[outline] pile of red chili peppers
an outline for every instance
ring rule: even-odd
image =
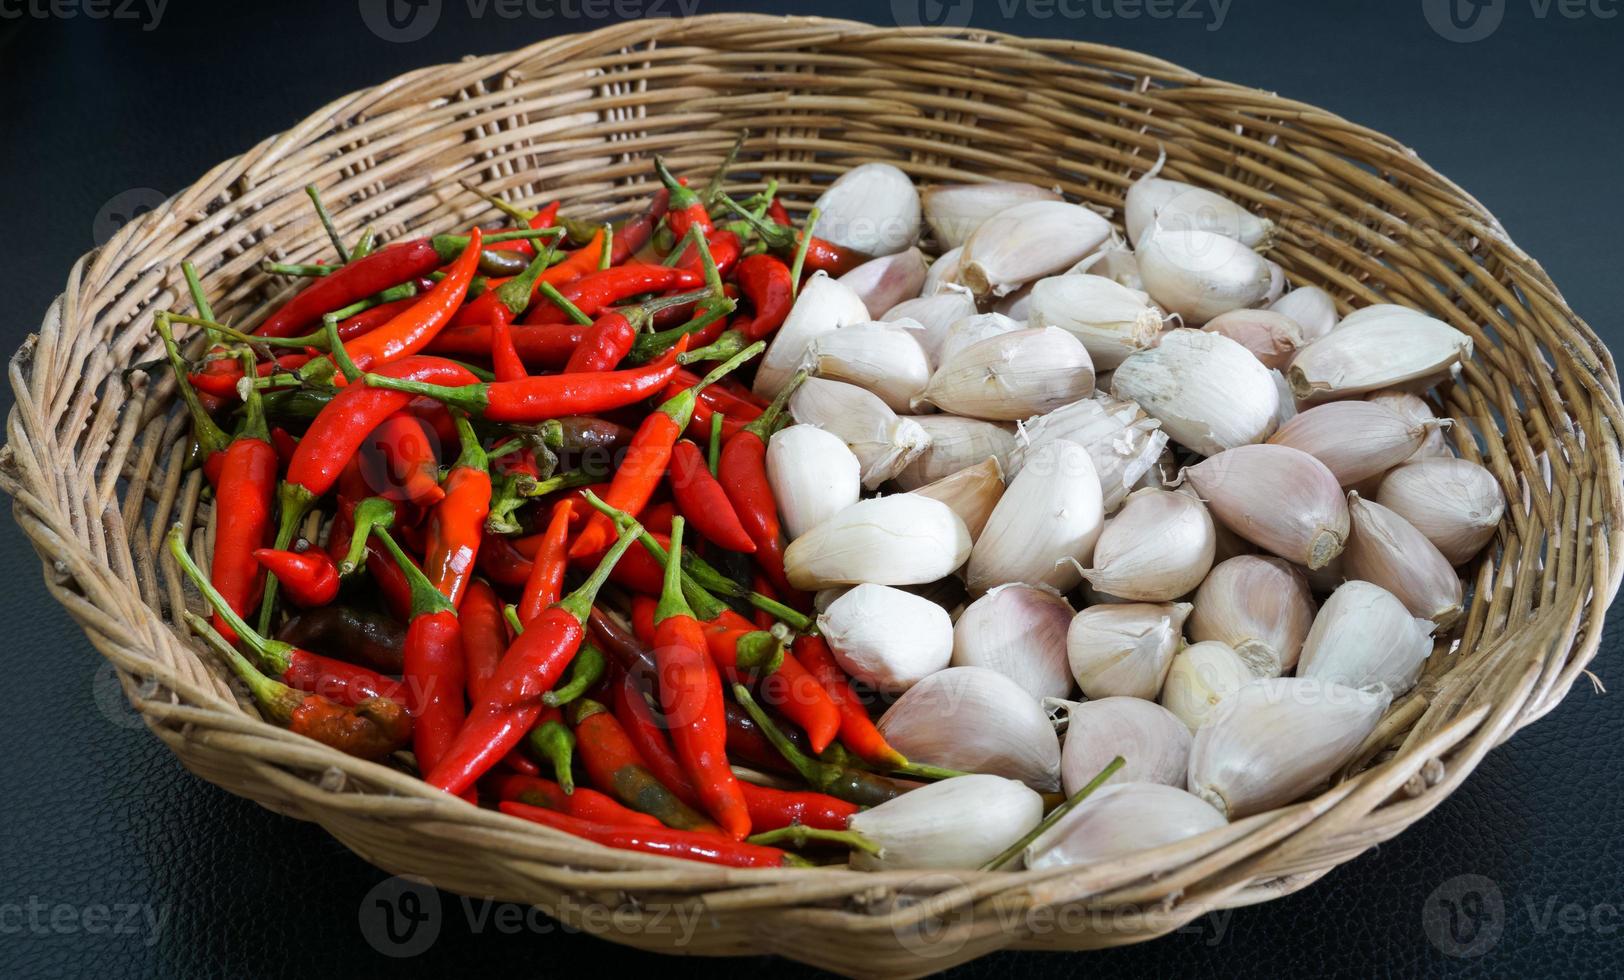
[[[739,202],[721,194],[722,171],[697,192],[656,161],[659,189],[643,211],[613,225],[565,220],[555,202],[531,213],[490,198],[516,227],[377,244],[370,232],[347,247],[311,189],[338,255],[331,263],[266,268],[306,284],[249,331],[218,323],[195,271],[185,266],[196,314],[160,313],[156,322],[193,427],[196,457],[213,498],[212,555],[201,568],[177,526],[169,550],[212,608],[212,620],[186,614],[272,721],[337,749],[412,772],[449,794],[609,846],[744,867],[807,864],[803,856],[750,838],[789,827],[839,832],[854,813],[918,785],[896,776],[907,762],[888,746],[811,623],[808,598],[789,587],[782,570],[783,541],[764,463],[765,442],[783,420],[783,403],[762,404],[742,377],[789,312],[801,275],[848,269],[866,258],[796,230],[771,187]],[[189,363],[174,340],[176,323],[204,336]]]

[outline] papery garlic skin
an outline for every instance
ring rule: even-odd
[[[1232,820],[1273,809],[1299,799],[1353,759],[1363,741],[1374,731],[1391,699],[1385,692],[1366,692],[1307,678],[1274,678],[1253,682],[1226,698],[1213,717],[1196,732],[1189,763],[1188,789]]]
[[[927,186],[920,193],[925,219],[943,248],[952,249],[963,245],[977,228],[988,219],[1017,205],[1033,201],[1061,201],[1061,195],[1054,190],[1020,182],[998,181],[994,182]]]
[[[1101,862],[1174,843],[1227,825],[1223,816],[1209,804],[1178,787],[1155,783],[1109,783],[1097,790],[1024,850],[1025,865],[1032,870]]]
[[[1120,754],[1125,764],[1111,779],[1125,782],[1149,782],[1180,786],[1185,782],[1192,737],[1186,725],[1163,707],[1151,701],[1127,697],[1110,697],[1086,702],[1071,711],[1060,764],[1062,783],[1067,796],[1077,792]]]
[[[1056,201],[1032,201],[1008,208],[983,221],[964,243],[959,277],[979,297],[999,297],[1007,295],[1022,285],[1066,269],[1107,241],[1111,233],[1110,224],[1087,207]]]
[[[1272,444],[1290,446],[1308,453],[1323,462],[1342,486],[1349,486],[1379,475],[1401,463],[1421,448],[1428,432],[1438,423],[1416,424],[1388,407],[1368,401],[1342,401],[1323,404],[1305,410],[1280,427],[1267,441]]]
[[[1272,277],[1266,261],[1237,240],[1207,231],[1158,228],[1135,248],[1144,289],[1163,310],[1180,315],[1188,326],[1197,327],[1221,314],[1256,304],[1267,295]]]
[[[1286,375],[1299,399],[1321,401],[1343,398],[1389,387],[1422,385],[1446,376],[1452,366],[1472,356],[1473,340],[1441,321],[1409,308],[1380,303],[1354,312],[1342,320],[1334,331],[1306,345],[1294,358]]]
[[[1315,619],[1316,609],[1306,577],[1288,561],[1274,557],[1241,555],[1216,564],[1195,594],[1187,631],[1193,641],[1219,641],[1232,648],[1258,677],[1278,676],[1297,665],[1304,641]]]
[[[1348,508],[1353,523],[1345,557],[1347,577],[1375,583],[1395,595],[1416,617],[1430,620],[1441,630],[1447,629],[1461,616],[1464,587],[1447,558],[1424,535],[1398,514],[1376,502],[1363,499],[1356,493],[1348,493]]]
[[[1505,498],[1499,483],[1487,468],[1462,458],[1419,458],[1389,472],[1382,481],[1375,500],[1403,518],[1428,539],[1452,565],[1460,565],[1476,557],[1493,538],[1505,511]]]
[[[1244,347],[1225,336],[1189,329],[1175,329],[1163,335],[1158,347],[1128,356],[1112,375],[1112,390],[1116,397],[1133,400],[1157,420],[1173,440],[1205,456],[1264,440],[1274,430],[1279,395],[1268,370]]]
[[[966,317],[954,322],[941,337],[936,353],[937,363],[946,362],[968,347],[987,338],[1026,329],[1025,323],[998,313],[986,313]]]
[[[1064,597],[1046,589],[1018,584],[996,587],[964,608],[953,625],[952,666],[980,666],[1008,676],[1035,698],[1063,698],[1071,692],[1071,677],[1066,664],[1066,631],[1074,613]]]
[[[1017,582],[1046,586],[1065,593],[1081,580],[1077,564],[1089,561],[1103,521],[1102,498],[1098,477],[1087,451],[1077,444],[1057,439],[1028,456],[1021,473],[1009,482],[970,555],[965,584],[978,595],[998,585]]]
[[[817,620],[818,629],[843,669],[852,677],[883,692],[894,694],[906,691],[923,678],[948,666],[954,647],[954,627],[945,609],[928,600],[894,587],[865,583],[842,594]]]
[[[900,417],[877,395],[851,384],[820,378],[807,378],[789,399],[790,414],[797,422],[815,425],[839,436],[859,459],[864,486],[873,489],[897,474],[929,446],[930,436],[912,419]]]
[[[848,826],[881,847],[877,855],[853,850],[850,865],[861,870],[937,869],[974,869],[994,859],[1041,822],[1044,804],[1040,794],[1018,781],[997,776],[972,774],[931,783],[853,815]]]
[[[968,466],[993,458],[1003,468],[1016,444],[1015,435],[1004,426],[996,423],[950,415],[925,415],[912,418],[930,437],[929,447],[896,475],[896,482],[903,490],[913,490],[946,477]]]
[[[932,373],[930,360],[917,338],[923,329],[906,321],[890,323],[874,321],[856,324],[820,336],[809,345],[807,367],[818,377],[853,384],[876,395],[895,412],[907,412],[924,391]]]
[[[1144,292],[1123,286],[1112,280],[1096,275],[1068,274],[1044,278],[1033,285],[1028,310],[1029,322],[1032,327],[1049,326],[1061,328],[1076,336],[1088,351],[1097,371],[1115,370],[1130,354],[1156,346],[1164,325],[1164,316]]]
[[[1437,417],[1428,403],[1417,395],[1397,389],[1386,389],[1365,395],[1365,400],[1391,409],[1414,424],[1428,429],[1423,444],[1406,462],[1435,457],[1454,458],[1454,454],[1445,435],[1445,428],[1453,424],[1453,419],[1437,420],[1438,424],[1431,425]]]
[[[767,474],[786,534],[792,541],[859,500],[861,495],[860,462],[840,437],[811,425],[798,424],[787,427],[770,436],[765,457]]]
[[[889,707],[876,724],[887,741],[910,761],[1018,779],[1042,793],[1060,788],[1060,750],[1058,738],[1038,701],[1012,679],[985,667],[963,666],[937,671],[918,682]]]
[[[814,206],[821,214],[814,234],[836,245],[872,256],[887,256],[908,248],[918,242],[922,210],[918,191],[907,174],[889,163],[867,163],[846,171],[820,196]]]
[[[1265,309],[1242,309],[1221,314],[1206,323],[1203,330],[1224,335],[1235,341],[1248,350],[1267,368],[1279,370],[1286,369],[1296,352],[1307,342],[1299,325],[1287,315]]]
[[[1314,569],[1322,568],[1343,551],[1349,535],[1350,522],[1347,504],[1335,476],[1319,460],[1295,448],[1265,444],[1239,447],[1218,454],[1184,471],[1184,476],[1208,506],[1213,516],[1245,539],[1289,561]]]
[[[1324,603],[1308,635],[1298,668],[1298,676],[1356,688],[1381,687],[1395,698],[1413,688],[1432,649],[1432,622],[1413,617],[1398,598],[1379,586],[1363,581],[1349,581],[1338,587]]]
[[[838,281],[852,289],[863,301],[871,318],[877,319],[885,312],[899,303],[919,296],[927,279],[928,266],[924,255],[918,248],[912,248],[904,251],[870,260],[841,276]]]
[[[1216,543],[1214,524],[1203,503],[1194,496],[1156,489],[1144,489],[1130,493],[1119,513],[1106,523],[1095,547],[1092,567],[1083,569],[1083,577],[1095,588],[1125,599],[1156,602],[1173,600],[1194,590],[1206,577],[1212,566]]]
[[[787,384],[803,363],[811,343],[819,336],[849,325],[870,320],[869,312],[861,297],[848,286],[820,271],[811,276],[803,285],[789,313],[762,356],[752,390],[758,397],[770,400]]]
[[[1124,222],[1129,241],[1140,248],[1148,230],[1199,230],[1235,240],[1250,248],[1267,248],[1273,241],[1274,225],[1221,194],[1183,182],[1147,175],[1130,186],[1124,200]]]
[[[1200,728],[1216,711],[1226,698],[1259,678],[1250,666],[1228,645],[1217,641],[1202,641],[1187,646],[1174,657],[1158,701],[1193,732]]]
[[[1322,288],[1303,284],[1290,290],[1269,305],[1268,309],[1288,316],[1298,325],[1306,342],[1311,342],[1329,333],[1337,326],[1339,319],[1334,299]]]
[[[935,365],[938,351],[947,330],[956,322],[977,312],[974,299],[967,290],[951,289],[944,292],[926,295],[900,303],[884,313],[879,319],[885,322],[911,321],[922,325],[924,333],[917,338]]]
[[[1096,397],[1083,399],[1021,423],[1008,461],[1007,474],[1013,479],[1031,455],[1053,440],[1065,440],[1082,446],[1088,451],[1102,486],[1102,506],[1106,513],[1114,512],[1155,466],[1169,441],[1166,433],[1161,431],[1159,422],[1145,414],[1136,403],[1096,392]]]
[[[1068,626],[1066,636],[1067,666],[1086,697],[1094,700],[1119,696],[1153,700],[1161,690],[1181,640],[1181,629],[1192,607],[1187,603],[1123,603],[1096,605],[1078,612]]]
[[[998,334],[969,345],[940,363],[920,399],[951,413],[984,419],[1014,421],[1043,413],[1091,394],[1094,388],[1094,370],[1086,349],[1072,334],[1056,328],[1038,328]]]
[[[833,586],[862,584],[909,585],[931,582],[950,574],[966,561],[972,548],[966,525],[946,503],[925,496],[906,493],[860,500],[796,538],[784,551],[785,576],[795,588],[812,591]]]
[[[968,467],[911,491],[918,495],[941,501],[951,508],[964,523],[973,543],[980,536],[1005,489],[1002,469],[994,457],[972,466]]]

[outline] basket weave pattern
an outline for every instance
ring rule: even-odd
[[[645,948],[703,954],[774,952],[850,974],[921,974],[1001,948],[1084,949],[1150,939],[1211,910],[1259,902],[1300,888],[1431,811],[1496,744],[1554,707],[1596,652],[1604,612],[1620,581],[1619,381],[1607,350],[1483,207],[1396,142],[1308,105],[1208,79],[1144,55],[1093,45],[960,31],[882,29],[848,22],[720,15],[620,25],[503,54],[421,70],[341,99],[216,169],[73,266],[64,292],[9,367],[16,398],[0,468],[17,519],[44,559],[47,586],[117,669],[131,702],[192,773],[282,813],[319,822],[368,861],[454,891],[537,904],[580,927],[604,929],[584,908],[615,909],[613,939]],[[629,214],[650,194],[648,155],[662,152],[677,172],[706,175],[748,127],[741,172],[806,203],[828,179],[863,161],[888,160],[923,182],[992,178],[1058,185],[1071,199],[1112,209],[1165,145],[1168,176],[1212,188],[1273,217],[1286,233],[1272,254],[1293,280],[1327,287],[1345,308],[1386,300],[1420,308],[1470,335],[1477,354],[1435,404],[1459,452],[1495,473],[1510,503],[1497,541],[1468,569],[1468,613],[1431,659],[1420,687],[1395,705],[1345,777],[1317,798],[1168,847],[1091,867],[1032,872],[736,871],[611,850],[459,802],[391,769],[350,758],[261,721],[179,622],[187,595],[160,542],[175,521],[191,528],[198,555],[212,544],[212,512],[198,471],[184,468],[189,439],[167,372],[121,374],[130,365],[161,356],[150,315],[163,307],[190,311],[179,263],[196,263],[220,316],[244,324],[288,287],[257,271],[260,260],[313,261],[328,247],[301,188],[316,182],[348,240],[370,223],[385,237],[450,231],[490,216],[459,178],[524,204],[559,196],[573,215],[605,217]],[[675,907],[699,922],[690,940],[660,925]]]

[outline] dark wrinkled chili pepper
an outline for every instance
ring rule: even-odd
[[[465,719],[464,696],[466,682],[462,628],[453,605],[409,558],[387,530],[375,526],[373,533],[387,548],[410,585],[413,606],[404,645],[403,663],[407,700],[414,720],[413,749],[420,772],[429,772],[445,757]]]
[[[634,431],[613,421],[587,416],[565,416],[545,421],[541,429],[544,442],[549,448],[566,453],[611,452],[630,443]]]
[[[304,611],[288,620],[278,634],[278,639],[295,646],[319,651],[393,675],[401,671],[405,628],[400,622],[386,613],[344,605],[330,605]]]
[[[306,609],[328,605],[336,598],[341,584],[336,566],[328,554],[320,549],[312,547],[302,551],[260,548],[253,551],[253,557],[265,569],[279,578],[284,594],[296,605]]]

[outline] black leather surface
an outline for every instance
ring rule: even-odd
[[[660,959],[566,932],[543,920],[441,895],[434,939],[419,955],[392,960],[371,890],[385,879],[317,828],[273,815],[189,776],[123,706],[109,671],[40,585],[39,562],[14,524],[0,520],[0,800],[0,976],[443,975],[450,972],[505,976],[639,970],[716,975],[812,972],[760,959],[721,962]],[[1487,204],[1610,343],[1623,341],[1624,288],[1618,275],[1624,28],[1607,3],[1584,12],[1538,0],[1499,0],[1503,23],[1486,41],[1454,44],[1427,25],[1431,0],[1392,3],[1232,1],[1217,31],[1210,3],[1054,5],[1040,0],[729,5],[701,1],[701,12],[752,7],[884,20],[931,10],[990,28],[1117,43],[1321,105],[1403,140]],[[0,0],[0,282],[0,347],[15,348],[62,286],[70,264],[122,216],[185,186],[212,165],[343,93],[414,67],[519,45],[543,35],[600,26],[561,3],[532,2],[534,16],[500,17],[497,3],[445,0],[436,28],[414,43],[389,43],[368,32],[360,15],[369,0],[263,4],[171,0],[153,31],[136,21],[32,16],[18,0]],[[1461,791],[1417,827],[1292,897],[1200,923],[1180,936],[1092,957],[1001,954],[957,971],[962,976],[1346,974],[1618,975],[1624,949],[1622,723],[1616,702],[1582,681],[1559,709],[1492,755]],[[1616,687],[1622,623],[1612,623],[1594,672]],[[602,10],[676,12],[676,0],[627,0]],[[1155,14],[1205,11],[1205,20]]]

